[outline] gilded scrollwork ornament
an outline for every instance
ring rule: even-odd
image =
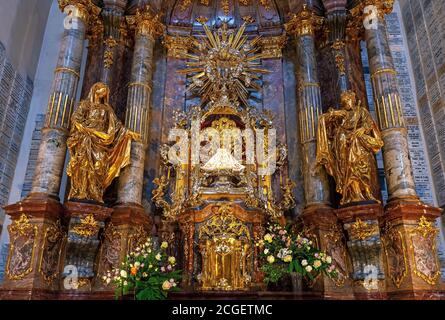
[[[92,214],[88,214],[84,218],[80,218],[80,223],[75,225],[72,229],[72,232],[77,235],[83,237],[91,237],[97,234],[98,234],[100,227],[99,223],[96,220]]]
[[[43,278],[47,283],[52,284],[55,279],[57,279],[60,273],[60,257],[65,239],[66,239],[66,232],[63,228],[59,219],[57,222],[50,225],[45,228],[43,240],[41,248],[41,254],[38,269]]]
[[[407,276],[408,272],[408,265],[407,250],[405,244],[405,239],[402,233],[396,226],[391,223],[387,223],[384,232],[382,236],[382,241],[384,249],[387,265],[387,269],[390,277],[394,285],[398,288],[400,288],[404,280]]]
[[[8,229],[10,237],[10,245],[8,259],[5,270],[7,277],[11,280],[20,280],[24,278],[33,271],[33,264],[35,257],[36,246],[37,244],[38,227],[32,224],[29,217],[26,214],[22,214],[19,219],[12,222]]]
[[[428,284],[433,286],[437,283],[441,274],[436,245],[438,229],[434,227],[432,222],[428,220],[424,215],[419,220],[418,225],[410,231],[410,249],[415,263],[413,272]]]
[[[122,249],[122,244],[123,236],[119,229],[110,222],[105,228],[104,237],[102,243],[100,255],[100,265],[102,270],[111,270],[118,267],[120,261],[120,257]]]
[[[135,16],[128,16],[126,17],[128,25],[135,28],[136,34],[143,36],[147,36],[153,40],[164,35],[166,29],[164,24],[161,21],[161,14],[155,13],[149,5],[148,5],[141,9],[137,9]]]

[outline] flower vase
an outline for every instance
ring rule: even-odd
[[[303,279],[302,275],[295,272],[292,272],[290,275],[292,287],[292,292],[301,292],[302,290],[302,279]]]

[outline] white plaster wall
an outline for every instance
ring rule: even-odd
[[[5,45],[8,58],[14,66],[21,74],[26,75],[33,79],[35,75],[44,32],[46,25],[49,10],[53,0],[0,0],[0,41]]]

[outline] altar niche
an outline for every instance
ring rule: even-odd
[[[207,39],[198,38],[190,40],[191,52],[184,55],[188,68],[178,71],[193,77],[188,89],[197,94],[201,102],[187,113],[177,111],[174,117],[175,126],[170,132],[171,143],[162,146],[160,176],[153,181],[158,186],[153,192],[153,201],[163,212],[164,225],[177,225],[181,233],[180,253],[184,272],[183,288],[193,290],[244,291],[262,287],[256,243],[262,238],[266,221],[284,219],[283,213],[294,206],[293,191],[294,184],[286,177],[287,146],[281,144],[275,145],[276,138],[273,117],[270,113],[261,111],[249,105],[250,92],[262,89],[258,82],[260,75],[269,72],[260,68],[259,37],[250,41],[244,34],[246,24],[237,30],[229,30],[226,24],[213,33],[206,24],[202,24]],[[274,188],[279,180],[281,188]]]
[[[244,291],[262,287],[256,243],[263,237],[265,223],[270,219],[277,220],[283,219],[283,213],[295,205],[288,179],[284,179],[283,169],[286,162],[286,149],[283,145],[268,151],[266,157],[251,156],[245,139],[238,139],[243,143],[237,152],[236,143],[226,143],[218,148],[207,147],[211,143],[204,139],[200,151],[196,162],[188,161],[178,161],[181,148],[189,151],[197,140],[185,139],[187,145],[179,147],[172,141],[172,146],[164,145],[162,155],[161,176],[153,181],[159,187],[153,191],[153,202],[163,210],[164,224],[177,225],[181,232],[181,241],[178,250],[182,258],[184,274],[183,287],[194,290]],[[203,132],[208,128],[213,128],[219,134],[228,129],[248,130],[255,133],[261,131],[265,139],[264,144],[255,148],[268,148],[268,130],[274,130],[272,119],[256,111],[238,111],[232,106],[219,102],[205,112],[196,107],[190,114],[176,113],[176,132],[182,128],[188,136],[194,123],[198,123]],[[280,194],[276,193],[273,187],[274,178],[283,182]],[[263,170],[270,165],[269,158],[274,158],[275,170]],[[263,158],[262,163],[257,160]],[[254,133],[251,139],[256,138]]]

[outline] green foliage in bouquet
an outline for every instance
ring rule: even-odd
[[[290,226],[283,227],[279,224],[276,223],[268,225],[267,232],[261,240],[256,245],[261,249],[260,256],[262,265],[261,270],[265,273],[264,283],[276,283],[282,279],[286,274],[297,273],[309,278],[314,279],[318,274],[322,272],[333,278],[337,277],[336,267],[332,262],[332,258],[325,253],[317,249],[310,240],[298,234],[293,233]]]
[[[104,275],[103,280],[107,285],[113,282],[116,289],[115,293],[116,299],[134,292],[135,300],[163,300],[167,298],[169,292],[180,291],[177,285],[181,278],[182,271],[178,270],[174,270],[176,263],[175,257],[168,255],[166,251],[168,247],[168,242],[163,242],[159,248],[155,248],[153,241],[149,238],[141,247],[137,247],[135,251],[130,253],[122,264],[121,268],[116,268]]]

